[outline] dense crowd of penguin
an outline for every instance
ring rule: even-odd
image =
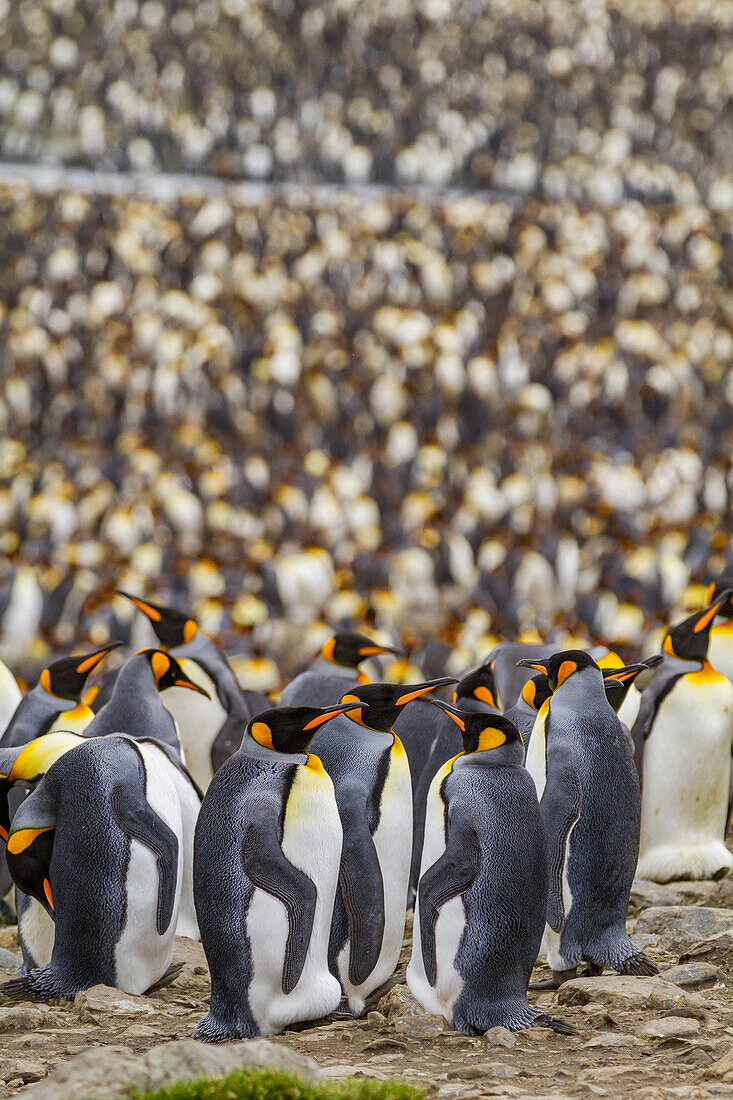
[[[7,668],[0,666],[0,836],[4,842],[0,886],[6,916],[14,904],[23,956],[22,972],[0,989],[4,998],[54,1000],[102,983],[139,995],[172,981],[175,934],[201,939],[211,974],[211,1006],[195,1036],[209,1042],[276,1033],[297,1022],[362,1013],[397,969],[408,906],[414,906],[413,944],[406,982],[420,1004],[470,1036],[494,1027],[568,1029],[526,999],[534,964],[544,954],[553,973],[536,987],[556,988],[580,970],[651,976],[657,968],[625,932],[633,875],[657,880],[718,877],[733,865],[725,840],[730,803],[733,730],[733,574],[710,584],[705,608],[667,630],[660,653],[630,666],[605,647],[554,652],[554,647],[503,642],[459,682],[449,676],[411,684],[371,682],[360,666],[400,651],[360,634],[340,631],[283,691],[278,702],[241,688],[222,651],[182,612],[121,592],[148,618],[159,643],[86,682],[116,644],[51,662],[24,696]]]

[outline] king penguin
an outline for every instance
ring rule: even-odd
[[[374,656],[392,654],[403,656],[402,651],[393,647],[380,645],[364,635],[353,632],[343,631],[336,634],[324,643],[318,656],[307,669],[295,677],[283,690],[280,701],[285,705],[326,706],[337,701],[350,684],[368,683],[368,677],[359,668],[361,663]]]
[[[706,879],[720,877],[733,867],[733,858],[724,843],[731,785],[731,743],[733,739],[733,684],[707,660],[711,625],[733,591],[726,590],[706,609],[687,618],[667,632],[662,647],[665,658],[643,695],[640,710],[632,731],[642,775],[641,841],[638,876],[662,883],[676,879]]]
[[[343,695],[340,704],[352,704],[345,717],[315,736],[312,745],[333,781],[344,835],[343,851],[329,946],[329,966],[339,979],[344,993],[343,1011],[358,1017],[363,1012],[367,997],[392,976],[398,961],[404,930],[412,846],[413,806],[409,765],[403,745],[393,728],[401,709],[417,699],[453,681],[449,677],[414,685],[373,684],[355,686]]]
[[[553,977],[546,985],[553,988],[576,973],[578,965],[585,960],[597,974],[607,965],[622,974],[647,975],[658,973],[657,968],[628,937],[625,923],[639,849],[640,791],[633,757],[624,729],[606,697],[602,672],[589,654],[579,649],[555,654],[543,662],[528,660],[524,665],[547,675],[552,695],[540,708],[525,762],[536,787],[546,836],[550,872],[546,938]]]
[[[205,791],[218,768],[239,746],[246,726],[252,714],[244,694],[224,654],[215,643],[202,632],[194,620],[178,610],[153,603],[119,590],[118,594],[129,600],[147,616],[163,649],[176,658],[189,679],[204,689],[201,700],[182,699],[174,693],[165,696],[164,702],[176,720],[189,769],[201,789]]]
[[[318,757],[306,751],[316,730],[351,706],[347,704],[328,708],[284,707],[264,712],[249,721],[240,748],[219,768],[205,796],[196,830],[194,874],[195,898],[203,945],[211,975],[210,1011],[197,1027],[195,1038],[210,1042],[273,1034],[298,1021],[322,1018],[338,1006],[341,986],[328,968],[328,941],[342,849],[342,830],[332,782]]]
[[[729,598],[719,606],[716,619],[711,628],[708,658],[712,666],[725,675],[733,683],[733,598]],[[711,604],[717,600],[719,596],[727,590],[733,590],[733,573],[729,573],[722,576],[715,582],[711,583],[707,590],[707,603]]]
[[[527,988],[543,935],[548,883],[543,827],[534,783],[523,766],[524,750],[520,733],[513,723],[501,715],[464,711],[436,702],[454,721],[463,736],[463,750],[440,768],[430,787],[414,926],[412,956],[406,972],[409,989],[427,1012],[443,1015],[453,1029],[468,1035],[478,1035],[495,1026],[515,1031],[537,1026],[564,1027],[527,1001]]]
[[[137,995],[169,979],[178,916],[183,852],[180,804],[170,774],[171,762],[162,745],[115,736],[83,739],[56,758],[14,816],[7,842],[8,865],[18,888],[41,905],[54,925],[50,960],[2,986],[2,993],[9,998],[50,1000],[73,998],[78,992],[100,983]],[[57,751],[52,734],[25,748],[18,758]],[[28,771],[43,771],[43,762],[27,760]]]
[[[549,681],[545,675],[541,674],[527,680],[523,686],[517,702],[505,712],[505,717],[516,725],[521,734],[526,755],[539,710],[552,694],[549,685]]]

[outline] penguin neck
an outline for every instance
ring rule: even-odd
[[[74,700],[67,700],[51,695],[39,683],[22,698],[2,735],[2,747],[19,745],[32,740],[46,731],[51,722],[64,711],[73,709],[77,705]]]
[[[714,624],[711,631],[711,634],[719,637],[726,637],[728,640],[733,641],[733,617],[726,619],[718,619]]]
[[[358,669],[347,667],[328,660],[320,654],[314,661],[310,667],[309,672],[324,676],[341,678],[353,681],[364,682],[366,681],[359,681],[360,674]]]
[[[237,753],[250,759],[264,763],[280,765],[290,765],[294,764],[305,765],[309,763],[309,754],[284,753],[261,745],[246,732]]]
[[[498,714],[502,713],[499,709],[483,701],[479,700],[472,696],[460,697],[455,704],[458,709],[474,713]]]
[[[584,700],[590,699],[595,701],[602,700],[607,703],[602,675],[599,670],[592,668],[587,668],[572,674],[556,689],[551,698],[562,703],[567,702],[573,705],[582,705]]]
[[[192,640],[184,645],[170,649],[170,655],[179,660],[189,660],[199,665],[215,686],[220,701],[227,711],[241,713],[246,722],[249,715],[238,680],[225,655],[213,641],[198,629]]]
[[[490,769],[502,767],[522,766],[524,762],[524,749],[521,741],[515,741],[492,749],[476,751],[464,754],[456,760],[456,767],[476,766]]]

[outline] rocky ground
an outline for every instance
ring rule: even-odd
[[[209,981],[201,945],[179,939],[175,957],[184,967],[172,986],[149,997],[132,997],[100,986],[78,996],[73,1004],[55,1006],[20,1004],[0,1008],[0,1098],[29,1086],[27,1100],[81,1100],[89,1086],[98,1097],[122,1096],[124,1080],[143,1088],[193,1073],[225,1071],[243,1063],[276,1064],[314,1074],[314,1058],[324,1079],[336,1079],[355,1074],[379,1078],[397,1076],[424,1087],[430,1097],[587,1097],[622,1096],[643,1100],[729,1096],[733,1079],[733,882],[714,883],[637,884],[631,898],[630,927],[636,939],[660,965],[661,978],[638,979],[609,976],[571,981],[557,993],[531,994],[531,999],[575,1027],[572,1037],[537,1028],[517,1035],[498,1028],[481,1038],[467,1038],[448,1029],[439,1017],[424,1014],[410,996],[402,978],[361,1021],[330,1020],[285,1033],[273,1043],[247,1043],[215,1048],[187,1043],[208,999]],[[10,976],[17,944],[13,928],[0,931],[2,976]],[[410,950],[406,940],[403,964]]]

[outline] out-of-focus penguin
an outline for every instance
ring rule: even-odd
[[[6,728],[22,697],[18,684],[10,670],[4,662],[0,661],[0,738]]]
[[[22,999],[72,999],[78,991],[102,983],[137,995],[169,979],[178,914],[182,874],[183,845],[180,803],[170,773],[171,761],[163,745],[116,736],[81,740],[56,758],[14,816],[7,842],[8,865],[19,890],[37,900],[54,923],[51,959],[1,987],[4,996]],[[45,751],[57,752],[53,734],[29,747],[42,756]],[[39,767],[27,759],[28,770]]]
[[[553,978],[546,984],[553,988],[574,974],[581,961],[588,961],[596,974],[606,965],[623,974],[646,975],[657,973],[657,968],[628,937],[625,924],[629,899],[639,848],[640,788],[631,750],[623,727],[606,697],[602,673],[591,656],[582,650],[569,650],[540,661],[526,661],[526,666],[547,675],[553,695],[541,706],[525,762],[536,786],[547,842],[550,874],[546,937]]]
[[[425,838],[414,924],[412,957],[407,970],[408,987],[427,1012],[442,1014],[454,1029],[473,1036],[499,1025],[513,1031],[539,1026],[564,1027],[527,1001],[526,991],[543,935],[548,885],[543,827],[534,785],[523,765],[524,751],[520,734],[514,724],[501,715],[462,711],[436,702],[453,720],[463,735],[464,751],[443,765],[431,783],[425,827]]]
[[[316,736],[311,744],[333,781],[344,835],[343,851],[329,946],[329,966],[339,979],[344,993],[344,1011],[360,1016],[369,995],[391,977],[398,962],[404,930],[412,846],[412,823],[413,809],[410,773],[406,753],[393,728],[403,706],[453,681],[443,678],[417,685],[372,684],[353,687],[341,698],[341,704],[352,704],[346,715]]]
[[[632,732],[642,767],[641,841],[638,876],[660,882],[683,878],[702,879],[719,877],[733,867],[733,858],[724,843],[731,785],[731,743],[733,739],[733,684],[707,660],[710,631],[716,615],[733,593],[729,590],[720,594],[712,605],[667,631],[662,647],[665,658],[643,695],[640,710]]]
[[[708,658],[712,666],[733,682],[733,598],[729,598],[719,606],[716,617],[710,632],[710,642],[708,652]],[[709,586],[707,592],[707,601],[709,605],[716,601],[721,594],[728,590],[733,590],[733,573],[727,573]]]
[[[212,982],[210,1011],[197,1028],[195,1038],[210,1042],[273,1034],[297,1021],[322,1018],[338,1006],[341,986],[328,968],[328,942],[342,846],[342,830],[332,782],[317,756],[306,752],[316,729],[351,707],[347,704],[323,710],[309,707],[284,707],[258,714],[248,725],[240,747],[217,772],[205,796],[196,831],[194,877],[197,912]]]
[[[343,630],[325,642],[317,658],[308,668],[293,679],[282,692],[281,701],[285,705],[325,706],[337,701],[350,684],[368,683],[368,677],[358,669],[361,663],[374,656],[392,654],[403,656],[402,651],[393,647],[380,645],[364,635]]]

